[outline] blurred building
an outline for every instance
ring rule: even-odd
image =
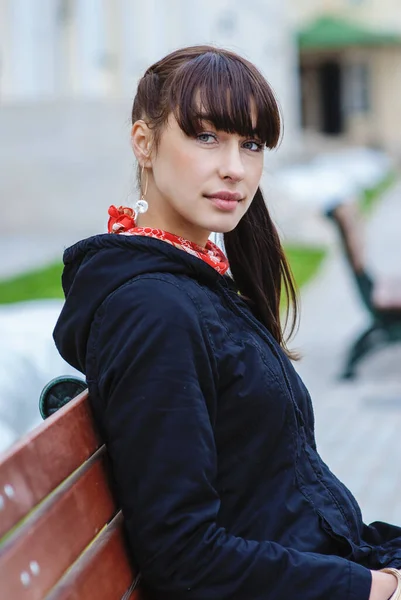
[[[297,55],[296,45],[288,16],[287,1],[264,0],[139,0],[22,0],[0,0],[0,99],[3,104],[21,102],[72,98],[113,99],[132,97],[138,78],[147,66],[170,51],[181,46],[209,42],[235,50],[245,55],[258,65],[271,82],[282,104],[288,130],[296,134],[299,122],[298,82],[296,77]]]
[[[378,145],[401,156],[401,122],[399,118],[399,109],[401,102],[401,3],[397,0],[293,0],[299,37],[302,101],[302,120],[304,128],[309,131],[339,136],[352,143]]]
[[[115,101],[132,98],[138,79],[148,65],[175,48],[198,43],[212,43],[238,51],[257,64],[273,85],[283,110],[286,132],[280,156],[291,157],[301,149],[301,128],[321,140],[323,135],[344,143],[377,145],[401,156],[401,123],[398,117],[398,107],[401,101],[401,6],[398,0],[240,0],[37,0],[0,0],[0,102],[3,106],[32,105],[62,101],[101,101],[106,108]]]

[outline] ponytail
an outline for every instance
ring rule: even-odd
[[[267,328],[280,345],[284,348],[288,356],[293,359],[298,358],[287,349],[286,343],[296,328],[298,311],[296,286],[276,228],[268,212],[262,192],[259,187],[250,208],[234,230],[224,235],[224,243],[232,274],[241,294],[249,303],[254,314]],[[283,285],[287,304],[284,328],[281,324],[280,313],[280,304]],[[288,336],[284,340],[284,331],[287,327],[290,315],[292,314],[290,329]]]

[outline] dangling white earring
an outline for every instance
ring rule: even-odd
[[[135,204],[134,208],[136,215],[146,213],[149,207],[148,203],[145,197],[147,193],[148,183],[148,174],[146,170],[146,183],[143,187],[143,178],[145,167],[143,164],[141,171],[141,178],[140,182],[141,194],[140,198]]]

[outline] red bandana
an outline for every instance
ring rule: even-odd
[[[134,210],[128,207],[115,207],[113,204],[109,209],[108,232],[113,233],[127,235],[138,235],[160,239],[204,261],[216,270],[219,274],[224,275],[229,268],[229,263],[223,252],[213,243],[209,240],[204,248],[203,247],[183,238],[159,229],[145,228],[136,227]]]

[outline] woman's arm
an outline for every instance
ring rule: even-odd
[[[213,356],[212,341],[206,329],[203,316],[188,296],[173,284],[146,277],[125,286],[109,299],[94,323],[88,349],[88,361],[97,364],[98,373],[95,382],[88,381],[95,402],[102,401],[102,421],[132,551],[146,582],[156,590],[158,598],[202,600],[212,599],[271,600],[369,600],[372,576],[368,569],[339,557],[300,552],[269,541],[258,542],[232,535],[217,523],[221,500],[214,486],[218,470],[213,424],[217,403],[218,374]]]

